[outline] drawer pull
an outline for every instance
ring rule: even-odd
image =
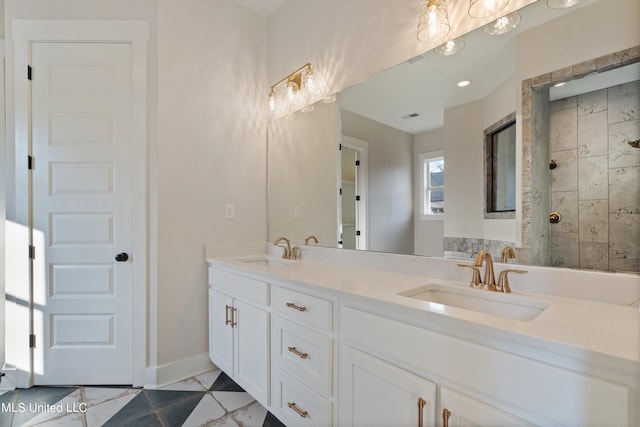
[[[418,408],[418,427],[423,427],[423,410],[426,403],[425,399],[419,398],[417,404]]]
[[[229,325],[232,321],[230,319],[229,315],[229,311],[231,307],[229,305],[225,305],[225,325]]]
[[[449,417],[451,416],[451,412],[447,409],[446,408],[442,410],[443,427],[448,427],[448,425]]]
[[[236,326],[237,326],[236,318],[237,308],[231,307],[231,321],[230,325],[232,328]]]
[[[300,409],[296,404],[295,402],[288,402],[288,407],[290,408],[303,418],[307,418],[308,416],[308,412]]]
[[[294,354],[303,359],[307,359],[308,357],[308,353],[302,353],[297,350],[296,347],[288,347],[288,351]]]
[[[306,307],[297,306],[296,304],[292,303],[286,303],[285,305],[290,308],[292,308],[301,312],[302,312],[306,311]]]

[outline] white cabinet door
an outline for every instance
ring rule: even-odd
[[[474,427],[478,426],[487,427],[518,427],[525,426],[529,427],[534,425],[527,422],[475,399],[469,397],[456,392],[442,386],[441,393],[440,421],[442,426],[449,427]]]
[[[210,319],[209,342],[210,359],[222,370],[233,377],[233,358],[234,350],[233,331],[230,321],[232,315],[233,301],[233,297],[210,288],[209,295],[209,315]]]
[[[399,427],[424,427],[435,426],[436,384],[381,360],[349,347],[341,347],[340,363],[339,417],[341,426],[382,427],[394,426]]]
[[[234,328],[236,343],[236,361],[234,375],[236,380],[248,393],[265,406],[269,404],[269,334],[269,313],[265,310],[240,300],[235,300],[234,320],[236,324]]]

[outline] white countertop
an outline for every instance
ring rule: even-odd
[[[486,334],[521,344],[617,369],[640,376],[640,312],[637,308],[575,299],[550,295],[515,291],[511,294],[505,294],[500,298],[521,297],[549,303],[548,307],[532,320],[521,321],[406,297],[397,294],[429,284],[435,284],[459,287],[467,284],[442,279],[367,268],[360,268],[308,260],[299,260],[289,264],[264,265],[246,262],[246,260],[264,257],[264,254],[257,253],[230,257],[218,257],[206,258],[209,263],[239,271],[260,273],[286,282],[321,288],[338,296],[357,298],[394,308],[408,309],[414,315],[422,315],[434,320],[459,322],[481,329]],[[491,292],[478,289],[472,289],[478,292]]]

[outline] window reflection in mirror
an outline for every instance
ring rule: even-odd
[[[515,113],[508,116],[485,130],[485,176],[486,206],[485,219],[515,218],[516,176],[516,126]]]
[[[421,176],[422,180],[421,205],[422,206],[421,215],[421,219],[442,219],[444,212],[444,159],[442,150],[437,152],[423,153],[420,157],[422,172]]]

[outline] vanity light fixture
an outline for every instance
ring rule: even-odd
[[[423,0],[422,11],[419,18],[417,38],[421,41],[428,41],[433,40],[438,41],[443,39],[451,30],[447,11],[441,0]]]
[[[465,87],[470,85],[471,81],[469,80],[463,80],[457,83],[458,88],[459,87]]]
[[[548,7],[553,9],[568,8],[574,6],[580,2],[582,0],[547,0],[547,3]]]
[[[515,28],[521,22],[521,15],[517,11],[499,18],[496,20],[484,26],[483,30],[486,34],[491,35],[499,35],[504,34]]]
[[[509,2],[509,0],[470,0],[470,5],[468,11],[469,16],[476,18],[486,18],[496,14],[505,8]]]
[[[309,62],[279,81],[271,87],[269,95],[269,108],[272,114],[277,117],[288,115],[302,108],[310,112],[313,108],[306,107],[313,102],[317,96],[319,91],[319,83],[317,80],[317,75],[313,70]]]
[[[444,56],[449,56],[453,55],[457,53],[465,47],[465,41],[463,37],[458,37],[458,38],[450,40],[434,49],[434,53]]]

